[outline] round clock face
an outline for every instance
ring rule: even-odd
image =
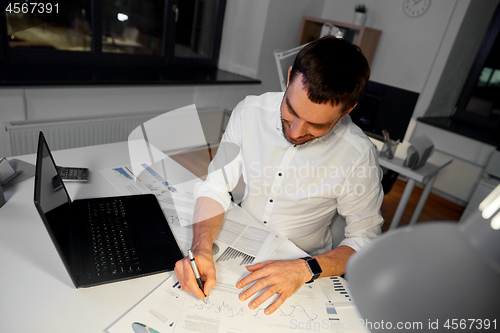
[[[404,13],[410,17],[417,17],[422,15],[427,11],[430,6],[430,4],[431,0],[404,0],[403,5],[403,9]]]

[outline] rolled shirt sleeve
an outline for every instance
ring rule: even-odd
[[[360,157],[356,164],[356,166],[347,177],[344,185],[346,190],[342,195],[337,198],[337,209],[339,214],[345,217],[346,221],[345,236],[347,237],[339,244],[349,246],[355,250],[358,251],[368,243],[375,237],[381,233],[381,226],[384,221],[379,210],[383,200],[383,191],[381,185],[382,172],[379,166],[375,146]]]

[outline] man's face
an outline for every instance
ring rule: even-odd
[[[332,106],[330,102],[322,104],[316,104],[309,100],[307,93],[302,82],[302,75],[298,75],[288,86],[280,107],[281,111],[282,124],[284,137],[291,143],[296,145],[300,145],[326,134],[332,129],[335,124],[349,112],[342,114],[342,105]]]

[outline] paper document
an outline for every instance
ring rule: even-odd
[[[213,256],[216,264],[241,276],[248,273],[245,266],[268,260],[270,256],[281,244],[287,240],[286,237],[279,236],[269,228],[259,225],[257,221],[250,217],[248,213],[235,204],[231,209],[226,212],[224,222],[218,235],[213,244]],[[171,229],[183,253],[186,254],[191,245],[193,234],[191,222],[193,216],[183,215],[184,216],[175,215],[175,211],[164,209],[167,220],[170,223]],[[179,220],[184,218],[190,221],[188,226],[182,226]]]
[[[238,297],[242,290],[235,288],[238,278],[235,274],[218,271],[217,275],[218,283],[212,290],[207,304],[200,300],[190,293],[182,291],[174,275],[164,282],[141,302],[122,317],[107,330],[111,333],[121,333],[134,332],[132,325],[136,323],[141,323],[150,327],[161,333],[170,332],[230,332],[288,332],[292,329],[299,331],[315,332],[328,331],[329,322],[326,310],[323,305],[324,293],[320,286],[312,284],[303,286],[278,309],[272,315],[266,316],[263,311],[275,298],[263,304],[255,310],[250,310],[248,305],[254,298],[241,302]]]
[[[240,275],[248,273],[246,266],[261,262],[266,261],[270,256],[283,242],[287,240],[286,237],[280,236],[270,229],[261,225],[243,209],[237,205],[233,205],[231,209],[226,212],[225,219],[220,232],[215,240],[213,248],[214,262],[229,270]]]
[[[144,164],[133,168],[136,170],[143,170],[138,174],[134,174],[130,165],[106,169],[100,171],[116,189],[123,195],[138,194],[146,194],[150,193],[156,196],[162,208],[169,209],[177,212],[177,215],[184,214],[186,218],[178,220],[181,225],[188,225],[190,215],[192,215],[194,208],[193,190],[196,183],[201,182],[201,180],[197,178],[189,180],[176,184],[167,181],[165,161],[161,161],[151,166]]]
[[[350,296],[350,289],[346,281],[342,277],[334,276],[336,277],[323,278],[316,280],[315,283],[319,284],[324,293],[325,305],[326,310],[331,329],[335,330],[335,332],[368,332],[365,328],[364,323],[360,320],[360,316],[355,305]]]

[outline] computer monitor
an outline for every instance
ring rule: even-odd
[[[353,121],[368,135],[381,140],[383,139],[382,131],[386,130],[389,134],[392,140],[403,140],[410,120],[412,116],[419,94],[418,93],[372,81],[369,81],[356,107],[350,114]]]

